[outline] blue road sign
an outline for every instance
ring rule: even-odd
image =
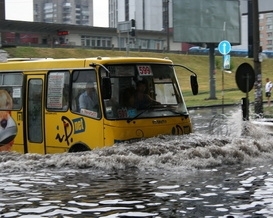
[[[224,55],[223,58],[223,69],[230,69],[230,55]]]
[[[231,50],[231,45],[229,41],[225,40],[224,40],[220,42],[218,46],[218,48],[219,52],[223,55],[227,55]]]

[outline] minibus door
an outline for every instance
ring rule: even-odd
[[[44,88],[44,75],[38,76],[40,75],[27,75],[27,79],[26,84],[27,84],[26,95],[26,109],[25,114],[26,112],[25,121],[25,153],[34,153],[45,154],[45,148],[44,125],[44,94],[43,96]]]

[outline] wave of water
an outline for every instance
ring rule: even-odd
[[[90,152],[74,153],[68,153],[48,155],[11,153],[5,152],[0,153],[0,172],[15,172],[46,169],[54,170],[65,169],[84,169],[119,170],[133,168],[143,171],[168,171],[170,170],[175,171],[199,169],[211,168],[219,166],[238,164],[245,164],[266,159],[271,159],[273,156],[273,142],[268,134],[266,134],[263,128],[259,128],[252,125],[248,122],[244,124],[240,123],[236,115],[229,117],[228,123],[229,133],[224,135],[205,133],[193,133],[188,135],[176,136],[160,136],[131,143],[125,143],[115,144],[114,146],[101,149],[96,149]],[[243,135],[242,128],[246,129],[243,125],[247,127],[247,134]]]
[[[124,217],[266,217],[273,216],[272,203],[273,185],[272,172],[273,143],[271,138],[264,129],[251,124],[251,122],[242,122],[237,112],[227,116],[216,115],[208,121],[204,120],[203,124],[207,126],[203,131],[197,131],[189,135],[175,136],[160,136],[132,143],[120,143],[108,148],[98,149],[89,152],[46,155],[10,153],[0,153],[0,217],[107,217],[111,218]]]

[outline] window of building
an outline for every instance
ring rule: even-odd
[[[142,39],[140,41],[140,45],[142,49],[144,49],[148,48],[148,40]]]
[[[112,39],[111,37],[107,37],[95,36],[94,37],[90,36],[81,36],[81,42],[82,46],[86,46],[99,47],[111,47],[112,43]]]
[[[96,46],[96,40],[94,39],[92,39],[92,43],[91,46],[94,47]]]
[[[101,40],[99,39],[97,39],[97,47],[101,47]]]
[[[267,17],[266,20],[267,23],[272,23],[272,17]]]

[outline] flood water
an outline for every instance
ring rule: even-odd
[[[273,145],[272,136],[265,134],[263,130],[255,127],[250,127],[247,135],[242,134],[241,112],[239,107],[225,108],[225,116],[221,115],[222,108],[190,109],[195,130],[194,134],[179,136],[161,136],[137,142],[116,144],[115,146],[83,153],[46,155],[7,153],[0,153],[0,217],[136,217],[248,217],[273,217]]]

